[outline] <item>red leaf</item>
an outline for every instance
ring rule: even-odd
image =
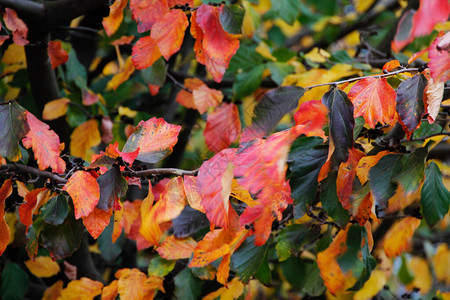
[[[87,216],[82,218],[83,223],[90,234],[94,239],[97,239],[109,223],[112,215],[112,209],[108,210],[110,211],[105,211],[101,209],[99,209],[95,207],[93,211]]]
[[[444,36],[438,36],[434,41],[429,48],[428,56],[430,60],[428,64],[430,71],[431,76],[435,82],[445,82],[450,79],[450,56],[449,49],[443,49],[438,46],[444,38]]]
[[[59,156],[60,152],[60,141],[58,135],[52,130],[50,130],[48,125],[40,121],[33,115],[27,111],[26,116],[27,123],[30,129],[22,140],[23,145],[28,149],[32,147],[36,159],[40,170],[45,170],[50,166],[55,173],[64,173],[66,165],[63,159]]]
[[[386,78],[374,78],[370,77],[358,81],[351,89],[348,95],[354,106],[354,117],[364,116],[365,121],[371,128],[375,128],[376,123],[379,122],[385,124],[392,125],[396,123],[395,114],[395,103],[396,95],[395,91],[387,82]]]
[[[161,57],[161,54],[157,45],[155,41],[149,36],[145,36],[140,38],[132,48],[132,61],[136,69],[140,70],[144,69],[153,65],[153,63]]]
[[[153,24],[157,23],[169,10],[167,0],[130,0],[130,8],[132,12],[132,17],[137,23],[138,32],[141,33],[152,29]]]
[[[194,0],[167,0],[168,2],[169,7],[173,7],[178,4],[179,5],[183,5],[187,4],[191,7],[195,6],[194,5]]]
[[[2,255],[10,241],[10,229],[5,219],[5,200],[11,195],[13,190],[12,187],[12,183],[10,179],[6,179],[0,189],[0,256]]]
[[[177,94],[176,98],[176,101],[180,104],[187,108],[195,109],[197,108],[193,97],[192,91],[198,88],[203,85],[205,85],[204,82],[197,78],[186,78],[184,81],[184,86],[192,92],[189,92],[183,89]]]
[[[136,159],[149,163],[156,163],[173,152],[173,146],[178,142],[178,135],[181,129],[181,126],[170,124],[166,122],[161,118],[158,119],[154,117],[145,122],[141,121],[128,139],[123,148],[123,152],[133,152],[139,149],[139,153]]]
[[[152,96],[156,96],[159,92],[160,88],[160,86],[156,85],[148,84],[149,91]]]
[[[130,165],[132,165],[134,161],[137,157],[139,153],[139,149],[136,150],[132,152],[122,152],[118,150],[118,144],[117,140],[114,144],[110,144],[105,150],[105,154],[111,157],[116,158],[120,156],[123,160],[125,162],[129,164]]]
[[[103,18],[102,24],[108,36],[110,36],[116,32],[123,20],[123,11],[127,4],[128,4],[128,0],[116,0],[110,7],[110,12],[108,16]]]
[[[151,37],[157,44],[160,51],[166,60],[169,60],[170,57],[179,50],[182,44],[186,28],[188,27],[189,23],[185,13],[182,10],[174,9],[165,14],[163,18],[156,23],[154,25],[151,32]]]
[[[193,90],[193,93],[192,93],[195,105],[198,111],[202,114],[206,112],[208,108],[212,108],[216,107],[221,103],[223,99],[223,95],[220,90],[212,89],[208,88],[206,85],[202,85],[198,88]]]
[[[322,104],[320,100],[311,100],[301,104],[298,109],[294,116],[296,126],[297,125],[304,125],[302,131],[305,135],[310,136],[319,136],[325,138],[325,134],[322,128],[325,124],[327,120],[327,110],[326,106]]]
[[[98,102],[99,100],[99,99],[98,95],[93,92],[89,90],[86,90],[82,91],[82,104],[86,106],[89,106],[94,104]]]
[[[233,175],[233,166],[231,162],[235,152],[235,149],[226,149],[214,155],[214,157],[203,163],[199,170],[197,181],[197,186],[202,198],[201,203],[211,224],[215,226],[226,228],[228,227],[228,216],[230,208],[229,198],[231,190]]]
[[[83,171],[76,171],[69,179],[63,188],[63,190],[67,191],[72,199],[74,207],[75,217],[77,219],[88,216],[94,209],[97,204],[99,200],[100,194],[100,189],[98,184],[96,180],[90,173]]]
[[[446,22],[449,16],[450,10],[450,6],[447,0],[420,0],[420,5],[418,10],[413,18],[413,36],[415,37],[424,36],[430,34],[437,23]]]
[[[52,69],[54,69],[68,61],[68,54],[62,47],[61,41],[50,41],[49,43],[48,41],[48,46],[47,50],[49,55],[52,67]]]
[[[27,25],[18,17],[16,12],[15,11],[11,9],[6,7],[5,12],[3,16],[6,27],[12,31],[14,43],[20,46],[24,46],[28,44],[29,42],[27,39],[28,29]]]
[[[232,57],[236,52],[239,47],[239,42],[238,35],[232,35],[226,32],[222,27],[219,17],[223,7],[218,7],[206,5],[201,5],[198,9],[192,13],[191,24],[192,22],[191,33],[196,40],[194,47],[196,53],[197,59],[200,63],[205,64],[207,69],[211,74],[213,78],[216,82],[220,82]]]
[[[232,103],[222,103],[222,105],[218,107],[208,115],[206,126],[203,134],[204,134],[206,144],[211,152],[218,152],[228,147],[238,138],[241,128],[238,109],[236,105]]]
[[[355,178],[356,174],[356,168],[361,158],[365,156],[364,152],[363,152],[354,148],[349,150],[349,157],[347,162],[341,163],[339,167],[337,181],[336,180],[337,188],[337,193],[338,197],[344,208],[348,210],[351,206],[351,202],[350,196],[352,195],[353,187],[353,182]]]

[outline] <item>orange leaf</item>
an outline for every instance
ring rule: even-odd
[[[392,60],[388,62],[384,64],[384,65],[382,69],[383,70],[387,71],[389,72],[397,68],[398,67],[400,67],[400,62],[397,60]]]
[[[60,141],[58,135],[52,130],[50,130],[48,125],[40,121],[33,115],[27,111],[26,116],[27,123],[30,129],[22,140],[23,145],[28,149],[32,147],[36,159],[40,170],[44,170],[51,166],[53,172],[60,173],[64,173],[66,165],[63,159],[59,156],[60,152]]]
[[[174,9],[166,13],[163,18],[156,23],[154,25],[151,32],[151,37],[157,44],[160,51],[166,60],[169,60],[170,57],[179,50],[182,44],[186,28],[188,27],[189,23],[185,13],[178,9]]]
[[[86,277],[83,277],[78,280],[71,281],[66,288],[62,290],[60,299],[64,300],[87,299],[92,299],[96,296],[101,294],[101,292],[103,285],[100,281],[94,281]]]
[[[366,155],[361,151],[354,148],[349,150],[349,157],[347,162],[340,164],[336,183],[337,185],[337,193],[338,197],[344,208],[348,210],[351,205],[351,197],[353,190],[353,182],[355,178],[356,174],[356,168],[358,165],[360,159]]]
[[[376,165],[381,158],[386,155],[392,153],[388,151],[382,151],[375,154],[377,155],[371,156],[366,156],[361,158],[356,168],[356,174],[358,177],[362,185],[363,185],[368,181],[370,168],[371,168]]]
[[[208,108],[212,108],[216,107],[223,101],[223,96],[222,91],[208,88],[206,85],[201,85],[198,89],[194,89],[192,93],[195,105],[198,111],[202,114],[206,112]]]
[[[110,44],[114,46],[126,45],[131,43],[134,39],[136,37],[132,36],[121,36],[121,37],[111,42]]]
[[[233,176],[233,165],[231,161],[235,153],[235,149],[225,149],[217,154],[209,160],[203,163],[199,170],[197,180],[197,186],[200,192],[202,200],[202,205],[205,209],[206,215],[212,225],[225,228],[228,228],[228,215],[230,207],[229,197],[230,195]]]
[[[74,130],[71,135],[70,151],[72,156],[79,156],[85,160],[89,160],[91,156],[90,153],[91,153],[90,149],[93,147],[98,145],[101,141],[101,136],[99,131],[97,122],[94,118],[83,123]]]
[[[10,179],[6,179],[8,180],[5,180],[1,188],[0,189],[0,256],[2,255],[10,241],[10,229],[5,219],[5,201],[11,194],[13,189],[12,188],[12,183]]]
[[[193,97],[192,91],[198,88],[203,85],[205,85],[204,82],[197,78],[186,78],[184,81],[184,86],[192,92],[189,92],[183,89],[177,94],[176,98],[176,101],[180,104],[187,108],[195,109],[197,108]]]
[[[223,257],[219,266],[217,270],[217,274],[216,274],[218,282],[226,286],[228,285],[226,284],[228,280],[230,267],[231,254],[229,253]]]
[[[219,15],[224,7],[218,7],[206,5],[201,5],[197,10],[192,13],[191,24],[191,34],[196,40],[194,48],[198,62],[205,64],[207,69],[211,74],[216,83],[221,81],[232,57],[236,52],[239,47],[239,36],[229,34],[223,29],[219,19]]]
[[[161,57],[161,53],[155,41],[149,36],[145,36],[140,38],[133,47],[132,52],[132,61],[137,70],[141,70],[149,67],[153,65],[153,63]]]
[[[68,61],[68,54],[62,47],[61,41],[49,41],[47,50],[49,55],[52,67],[52,69],[54,69]]]
[[[184,238],[177,238],[172,235],[167,237],[164,241],[156,250],[164,259],[173,260],[181,259],[190,258],[194,250],[197,245],[196,241],[190,237]]]
[[[208,115],[206,126],[204,132],[205,142],[211,152],[218,152],[228,147],[238,138],[241,128],[238,109],[236,105],[232,103],[223,103]]]
[[[142,200],[136,200],[132,202],[128,201],[124,201],[123,204],[123,214],[122,221],[124,230],[126,234],[130,234],[131,227],[135,221],[139,218],[140,214],[140,209],[142,202]]]
[[[61,99],[53,100],[51,101],[46,103],[43,110],[42,117],[45,120],[53,120],[65,115],[67,111],[68,106],[70,103],[70,99],[66,98],[59,98]]]
[[[159,92],[160,86],[156,85],[148,84],[149,91],[152,96],[156,96]]]
[[[118,280],[113,280],[109,285],[104,287],[102,291],[101,298],[103,300],[115,300],[118,293]]]
[[[33,262],[33,260],[29,260],[24,262],[26,266],[32,274],[36,276],[41,278],[44,277],[51,277],[59,273],[60,269],[60,268],[57,262],[53,261],[51,257],[47,256],[37,256]]]
[[[294,116],[296,126],[297,125],[303,125],[305,126],[302,130],[303,133],[308,136],[319,136],[325,138],[325,134],[322,128],[325,124],[327,120],[327,115],[328,111],[325,105],[322,104],[320,100],[310,100],[301,104],[298,109]]]
[[[200,191],[197,186],[197,178],[198,177],[185,175],[184,178],[184,187],[188,203],[192,208],[202,212],[206,212],[201,203],[201,198]]]
[[[21,222],[26,226],[26,232],[28,231],[28,227],[33,223],[33,214],[37,214],[38,210],[43,205],[49,200],[51,195],[51,191],[44,187],[45,188],[40,188],[33,190],[26,194],[24,201],[19,208],[19,215]]]
[[[415,231],[419,226],[422,220],[412,217],[406,217],[391,227],[385,237],[384,244],[384,250],[387,256],[391,258],[399,255],[405,251],[410,250],[412,238]]]
[[[376,78],[368,77],[360,80],[353,86],[348,94],[349,99],[351,100],[354,106],[354,117],[363,116],[366,122],[371,128],[375,128],[377,122],[390,125],[394,125],[396,121],[395,114],[396,100],[396,92],[387,82],[387,78]]]
[[[5,7],[5,12],[3,16],[4,21],[7,28],[11,30],[13,35],[13,39],[14,43],[20,46],[24,46],[28,44],[29,42],[27,39],[28,29],[27,25],[18,17],[16,12],[13,10],[9,8]]]
[[[141,33],[150,30],[154,24],[161,20],[165,14],[169,11],[167,0],[130,0],[130,8],[132,12],[132,17],[137,23],[138,28],[138,32]]]
[[[347,249],[346,241],[349,225],[345,230],[341,230],[327,249],[317,254],[317,263],[320,270],[320,274],[323,280],[325,285],[332,294],[334,295],[338,292],[343,290],[345,286],[346,276],[341,270],[337,261],[337,257],[345,252]]]
[[[114,211],[114,224],[112,236],[112,242],[115,243],[122,233],[123,229],[123,223],[122,219],[124,214],[124,211],[122,203],[119,200],[120,209]]]
[[[364,226],[369,219],[371,218],[376,219],[376,215],[375,217],[372,212],[373,199],[370,191],[366,196],[361,199],[359,199],[355,197],[353,204],[354,209],[355,211],[353,214],[354,218],[358,223],[360,226]]]
[[[135,152],[139,147],[139,154],[136,159],[149,163],[154,163],[159,161],[171,153],[173,147],[178,141],[178,135],[181,129],[181,126],[170,124],[164,121],[162,118],[158,119],[154,117],[145,122],[141,121],[135,129],[123,147],[123,152]]]
[[[99,200],[100,194],[100,189],[98,184],[96,180],[90,173],[82,171],[76,171],[69,179],[67,183],[64,185],[63,190],[67,191],[72,199],[74,207],[75,217],[77,219],[87,216],[92,213]]]
[[[41,300],[57,300],[61,295],[61,293],[63,289],[63,282],[62,280],[58,280],[58,281],[46,289],[43,296]]]
[[[148,278],[146,275],[137,269],[133,268],[134,269],[124,269],[118,270],[115,274],[115,276],[118,280],[118,292],[121,299],[131,299],[135,300],[146,299],[150,299],[154,298],[149,296],[153,290],[159,289],[163,291],[163,278],[152,276]]]
[[[83,223],[90,234],[94,239],[97,239],[109,223],[113,212],[111,208],[109,211],[105,211],[94,206],[94,210],[86,217],[82,218]]]
[[[110,7],[110,12],[108,16],[103,18],[102,24],[108,36],[110,36],[116,32],[123,20],[123,11],[126,6],[128,2],[128,0],[116,0]]]
[[[131,56],[129,56],[126,61],[125,64],[124,68],[121,72],[117,74],[108,82],[107,87],[108,90],[112,89],[115,90],[117,89],[119,85],[128,80],[135,70]]]
[[[207,233],[202,240],[198,242],[197,246],[194,251],[194,255],[189,267],[202,267],[209,264],[219,258],[225,255],[230,252],[230,246],[220,239],[223,235],[224,229],[217,229]]]

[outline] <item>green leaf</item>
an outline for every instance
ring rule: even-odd
[[[297,55],[295,51],[285,48],[278,48],[272,52],[272,55],[276,58],[278,62],[286,62]]]
[[[401,165],[402,155],[394,154],[390,154],[381,158],[376,165],[372,167],[369,171],[369,180],[370,188],[372,192],[377,210],[377,212],[382,212],[385,208],[387,204],[388,199],[392,197],[395,193],[397,188],[397,183],[393,182],[392,179],[394,177],[399,173],[401,169]]]
[[[291,256],[288,260],[280,263],[280,267],[282,272],[284,276],[290,284],[293,290],[297,291],[301,291],[309,295],[313,296],[317,296],[321,294],[325,291],[325,287],[322,279],[320,276],[320,271],[318,267],[316,262],[311,260],[303,259]]]
[[[114,217],[112,216],[109,224],[108,225],[97,239],[98,243],[98,247],[100,251],[101,256],[108,262],[114,262],[118,258],[121,253],[126,241],[125,235],[121,234],[118,238],[114,244],[112,241],[112,237],[114,226]]]
[[[414,276],[413,276],[408,268],[407,261],[405,255],[402,255],[401,259],[402,263],[398,273],[398,276],[400,280],[403,284],[407,284],[411,283],[414,279]]]
[[[13,161],[17,161],[21,156],[21,152],[19,146],[19,142],[26,134],[29,130],[25,118],[25,112],[27,111],[16,102],[10,102],[8,103],[1,103],[0,108],[0,156],[8,159]]]
[[[344,209],[337,195],[337,187],[336,183],[337,177],[337,171],[333,171],[329,173],[328,177],[321,182],[322,186],[322,191],[320,195],[320,200],[324,209],[325,209],[330,217],[342,228],[348,223],[350,217],[346,209]]]
[[[233,91],[236,98],[241,99],[251,94],[258,88],[260,84],[262,79],[262,75],[265,68],[265,65],[259,65],[250,69],[237,74],[233,86]]]
[[[81,238],[85,228],[80,220],[75,220],[72,210],[66,219],[63,224],[57,226],[46,224],[43,229],[40,236],[42,242],[42,246],[48,250],[52,259],[63,259],[72,255],[74,251],[78,249],[81,242]]]
[[[411,134],[419,125],[425,110],[423,99],[424,90],[427,85],[427,79],[422,74],[418,74],[402,82],[401,82],[397,90],[396,107],[399,116],[399,120],[409,139]]]
[[[306,260],[307,264],[306,265],[306,271],[307,275],[306,280],[302,289],[302,292],[315,297],[322,295],[325,292],[326,288],[320,275],[320,270],[318,267],[317,263],[314,261],[310,261]]]
[[[313,148],[302,153],[296,156],[290,165],[291,176],[290,177],[289,183],[291,187],[291,196],[294,200],[294,214],[296,218],[300,217],[306,211],[307,207],[311,204],[315,197],[317,189],[318,183],[317,179],[321,168],[326,161],[328,153],[328,149],[323,147],[321,148]]]
[[[355,141],[358,137],[361,131],[365,124],[365,121],[363,116],[359,116],[361,117],[355,118],[355,126],[353,132],[353,138]]]
[[[245,13],[245,10],[241,7],[237,5],[224,5],[219,17],[220,22],[224,30],[231,34],[240,34],[243,21]]]
[[[262,283],[266,285],[270,284],[272,280],[272,274],[267,260],[264,260],[260,266],[258,271],[255,274],[255,278],[259,280]]]
[[[301,136],[294,141],[291,146],[288,159],[288,163],[293,161],[306,152],[317,146],[322,145],[324,141],[322,138],[315,136],[308,137],[304,136]]]
[[[353,146],[354,141],[353,138],[353,130],[355,125],[355,121],[353,115],[353,105],[348,98],[346,93],[336,88],[333,88],[325,94],[322,99],[322,103],[328,108],[329,128],[330,136],[334,144],[335,150],[334,149],[333,157],[337,163],[348,161],[349,151]]]
[[[428,154],[428,147],[427,146],[416,149],[412,154],[405,154],[402,159],[402,167],[398,175],[394,176],[393,179],[394,181],[398,181],[401,185],[406,193],[415,192],[419,187],[423,180],[424,175],[425,165],[426,158]]]
[[[176,260],[167,260],[159,256],[155,256],[151,261],[148,267],[148,276],[154,276],[163,277],[170,273],[174,268],[176,263]]]
[[[227,70],[227,74],[235,74],[239,70],[248,70],[262,64],[265,58],[255,51],[256,46],[254,45],[249,46],[245,45],[241,45],[240,47],[230,61],[229,66]]]
[[[159,59],[153,63],[153,65],[149,67],[142,70],[141,71],[141,75],[145,83],[155,85],[161,87],[164,85],[166,78],[166,66],[163,58]]]
[[[247,283],[251,277],[259,270],[259,266],[263,263],[264,260],[267,260],[267,253],[269,248],[269,244],[271,244],[271,239],[268,240],[264,245],[259,247],[254,245],[254,236],[250,236],[252,237],[248,237],[234,253],[231,258],[231,269],[235,271],[240,279],[243,283]]]
[[[271,76],[272,80],[280,86],[283,82],[285,77],[289,74],[293,73],[296,69],[291,65],[286,64],[288,63],[278,62],[270,62],[266,64],[271,73]]]
[[[201,292],[201,287],[203,282],[194,276],[189,268],[185,268],[174,278],[175,286],[175,298],[178,299],[194,300],[198,298]]]
[[[1,281],[0,292],[2,300],[18,300],[23,299],[28,290],[29,286],[29,278],[26,272],[13,262],[7,261],[4,267],[1,272]]]
[[[276,12],[278,17],[285,21],[290,25],[292,25],[299,15],[300,9],[300,1],[296,0],[271,0],[272,5],[272,9]]]
[[[189,206],[186,206],[178,217],[172,220],[173,226],[174,236],[178,238],[188,237],[200,230],[206,228],[210,226],[209,221],[204,213],[194,209]]]
[[[63,223],[67,215],[69,210],[68,201],[67,197],[61,194],[60,194],[50,199],[41,209],[42,216],[45,222],[52,225],[59,225]]]
[[[442,174],[438,166],[432,161],[427,167],[425,171],[425,180],[421,192],[421,200],[422,212],[424,217],[426,221],[429,226],[434,226],[438,222],[446,215],[449,210],[450,200],[450,193],[444,185],[442,181]]]
[[[348,230],[346,242],[347,246],[347,250],[344,254],[337,258],[337,263],[338,261],[339,266],[344,273],[346,273],[351,270],[354,275],[359,274],[362,270],[363,266],[362,262],[358,259],[358,254],[361,248],[361,227],[358,225],[352,225]]]
[[[308,242],[317,238],[320,234],[320,227],[309,228],[303,224],[294,224],[284,228],[280,231],[278,236],[276,248],[279,261],[283,261],[292,255],[297,255],[301,249],[302,246]]]
[[[422,138],[429,135],[434,134],[440,133],[443,131],[442,127],[438,124],[436,123],[430,124],[427,119],[426,121],[422,121],[420,127],[414,131],[413,136],[413,138]]]
[[[113,207],[115,199],[119,199],[124,196],[125,196],[128,186],[126,179],[122,175],[119,169],[115,167],[113,167],[103,174],[96,178],[100,188],[100,198],[97,205],[97,208],[107,211],[112,207]]]
[[[88,89],[87,84],[87,72],[84,66],[80,63],[74,50],[73,50],[71,51],[70,51],[68,60],[65,65],[66,67],[66,79],[75,83],[75,85],[83,91]]]
[[[256,106],[253,113],[252,124],[251,126],[246,128],[245,131],[250,137],[262,137],[269,134],[273,130],[284,115],[297,107],[299,99],[302,97],[305,91],[303,88],[295,86],[288,86],[270,90],[265,94],[261,100]]]

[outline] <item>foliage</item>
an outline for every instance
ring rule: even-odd
[[[450,198],[449,97],[450,63],[449,2],[445,0],[396,1],[341,1],[273,0],[212,1],[188,0],[94,0],[38,2],[2,0],[0,97],[0,291],[3,299],[41,298],[46,299],[144,299],[163,298],[210,299],[297,298],[321,296],[329,299],[412,298],[449,298],[449,213]]]

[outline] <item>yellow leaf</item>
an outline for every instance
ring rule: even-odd
[[[231,188],[231,192],[230,195],[239,200],[247,204],[248,206],[253,207],[259,204],[260,203],[254,200],[253,200],[249,192],[238,183],[236,179],[233,179]]]
[[[116,272],[115,276],[118,280],[118,292],[121,299],[128,300],[153,299],[153,292],[157,289],[164,290],[162,284],[164,279],[154,276],[147,278],[147,276],[137,269],[133,268],[134,269],[121,269]]]
[[[373,4],[374,0],[354,0],[354,6],[356,10],[358,13],[362,13],[364,12]]]
[[[390,229],[386,235],[384,242],[384,250],[387,256],[391,258],[396,256],[402,253],[410,248],[411,244],[412,237],[416,229],[419,227],[421,220],[413,217],[406,217],[394,225]]]
[[[41,300],[57,300],[61,295],[61,294],[63,287],[63,281],[61,280],[59,280],[51,286],[46,289],[43,296]]]
[[[98,281],[94,281],[85,277],[80,278],[82,279],[71,281],[66,288],[62,290],[60,299],[63,300],[94,299],[94,297],[100,294],[102,290],[103,284]]]
[[[124,69],[119,73],[114,76],[107,84],[107,90],[112,90],[110,89],[116,90],[119,85],[128,80],[135,70],[135,68],[132,61],[132,56],[129,56],[126,61]]]
[[[12,243],[14,240],[14,236],[16,231],[15,224],[17,220],[17,216],[15,212],[7,212],[5,215],[5,220],[7,224],[10,229],[10,239],[8,245]]]
[[[425,295],[430,290],[432,283],[432,276],[430,272],[428,263],[425,259],[420,257],[414,256],[408,263],[408,268],[413,272],[414,276],[413,280],[407,287],[412,290],[414,288],[419,288],[422,295]]]
[[[437,296],[444,300],[450,300],[450,292],[441,292],[439,289],[437,292]]]
[[[99,131],[97,122],[94,118],[85,122],[76,128],[73,132],[71,136],[70,150],[72,155],[81,157],[85,160],[90,162],[91,155],[92,153],[90,149],[93,147],[98,145],[101,141],[101,136]]]
[[[385,274],[383,271],[379,270],[374,270],[371,275],[368,281],[364,283],[363,287],[358,291],[355,293],[354,298],[355,300],[359,300],[372,299],[383,287],[386,283],[387,279]]]
[[[13,43],[8,46],[8,47],[3,56],[1,60],[2,63],[6,65],[4,69],[3,70],[2,75],[10,73],[13,73],[20,69],[25,68],[26,68],[26,61],[24,47]]]
[[[119,106],[118,111],[119,115],[123,116],[124,115],[130,118],[134,118],[137,114],[137,111],[133,110],[130,109],[130,108],[122,106]]]
[[[321,63],[323,63],[327,61],[327,59],[332,55],[326,51],[317,47],[314,47],[311,51],[306,54],[305,53],[305,58],[306,58],[314,62]]]
[[[228,300],[235,299],[242,295],[242,294],[244,290],[244,285],[239,280],[236,276],[228,285],[227,287],[222,287],[215,291],[205,296],[202,300],[212,300],[217,298],[218,296],[222,300]]]
[[[255,49],[255,52],[259,53],[261,55],[266,58],[270,59],[271,60],[277,61],[277,60],[271,53],[268,45],[263,41],[261,41]]]
[[[67,98],[62,98],[48,102],[45,106],[42,114],[42,118],[45,120],[53,120],[65,115],[67,111],[68,106],[70,102],[71,101]]]
[[[450,251],[448,248],[447,244],[443,243],[437,247],[436,253],[433,258],[434,270],[435,270],[436,278],[439,282],[443,282],[447,285],[450,285]]]
[[[32,260],[25,261],[25,264],[31,273],[37,277],[50,277],[57,274],[60,270],[60,269],[59,265],[55,262],[48,256],[37,256],[34,261]]]

